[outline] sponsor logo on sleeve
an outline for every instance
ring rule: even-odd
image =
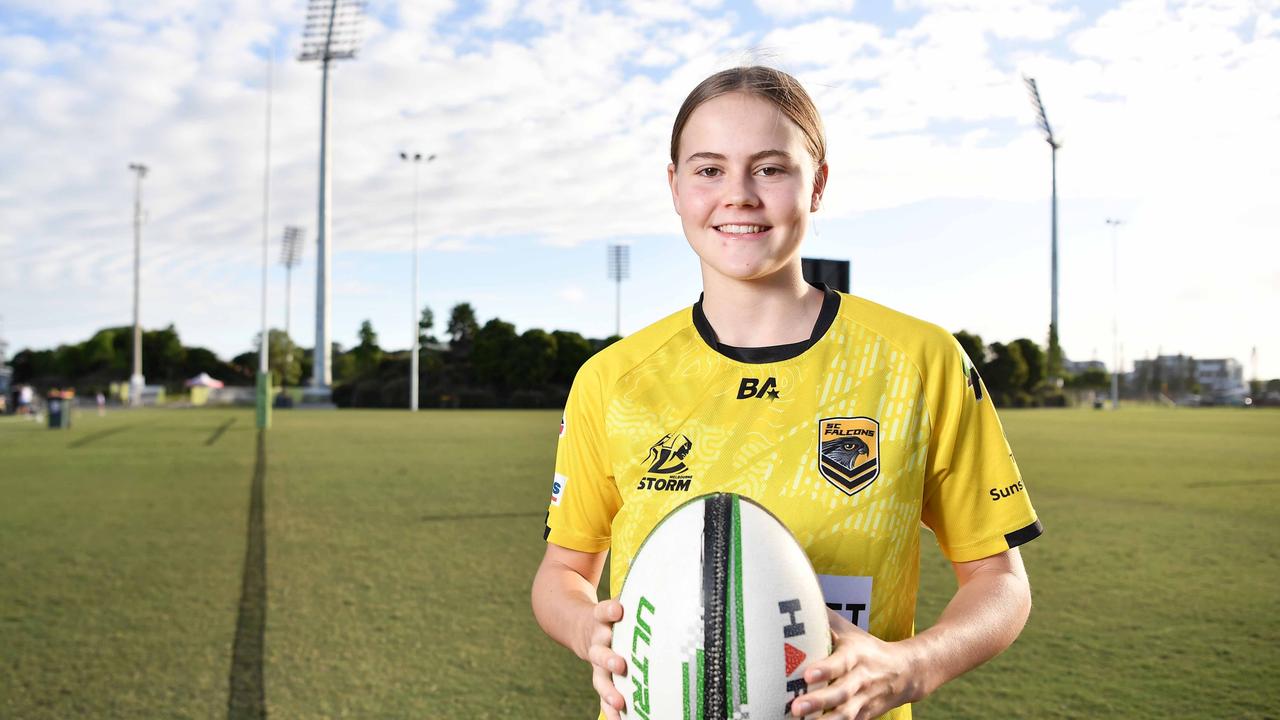
[[[834,417],[820,419],[819,424],[819,454],[818,460],[820,473],[833,485],[847,495],[852,496],[869,486],[879,476],[879,425],[877,420],[867,417]]]
[[[566,430],[566,421],[565,416],[562,416],[559,431],[559,437],[564,437]]]
[[[1015,483],[1002,488],[990,488],[988,492],[993,502],[998,501],[1002,499],[1016,494],[1024,490],[1023,482],[1020,480]]]
[[[556,473],[553,480],[550,504],[554,506],[559,506],[564,489],[568,478],[564,475]]]

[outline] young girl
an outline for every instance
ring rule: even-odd
[[[533,583],[534,613],[546,633],[591,664],[603,716],[615,719],[627,701],[610,676],[626,674],[626,661],[610,649],[611,627],[623,614],[617,600],[595,601],[606,553],[612,553],[610,588],[616,593],[642,540],[664,515],[693,496],[719,491],[740,493],[764,505],[792,530],[818,572],[835,637],[833,654],[806,669],[804,680],[826,685],[795,698],[791,713],[834,718],[910,717],[909,704],[1006,649],[1021,631],[1030,608],[1030,591],[1017,546],[1039,535],[1041,529],[992,406],[973,367],[948,331],[856,297],[809,285],[801,277],[800,249],[810,214],[819,210],[828,176],[822,122],[809,96],[792,76],[767,67],[745,67],[717,73],[693,89],[675,118],[668,175],[673,204],[702,270],[704,293],[697,303],[622,340],[590,359],[577,374],[565,411],[546,531],[546,554]],[[959,588],[935,625],[913,636],[921,522],[931,529],[955,570]]]

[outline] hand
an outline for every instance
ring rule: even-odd
[[[601,708],[608,720],[620,720],[620,711],[625,708],[625,702],[622,694],[613,683],[612,675],[626,676],[626,661],[620,656],[612,651],[612,625],[622,619],[623,606],[617,599],[609,599],[598,603],[594,606],[589,624],[585,630],[586,640],[586,652],[582,657],[593,665],[592,683],[601,700]]]
[[[865,720],[878,717],[891,709],[914,699],[919,690],[915,656],[905,643],[885,642],[867,633],[835,612],[828,611],[835,647],[830,656],[811,665],[805,672],[805,681],[811,685],[826,681],[827,686],[800,696],[792,703],[792,712],[797,718],[821,711],[820,720]]]

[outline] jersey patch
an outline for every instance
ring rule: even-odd
[[[557,473],[554,476],[550,504],[554,506],[559,506],[564,489],[568,478],[564,475]]]
[[[871,417],[834,417],[820,419],[819,424],[819,470],[826,479],[850,497],[869,486],[879,475],[879,422]]]
[[[825,602],[828,607],[865,631],[869,631],[873,578],[868,576],[850,576],[818,574],[817,576]]]

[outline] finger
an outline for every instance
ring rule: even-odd
[[[615,623],[621,619],[623,615],[623,607],[619,600],[613,599],[598,602],[593,611],[593,617],[598,621],[611,623]]]
[[[626,706],[622,695],[613,684],[611,675],[606,670],[594,667],[592,680],[593,686],[603,703],[608,706],[620,711]]]
[[[800,696],[793,703],[793,712],[799,716],[803,716],[821,710],[846,709],[849,704],[857,698],[863,684],[861,674],[854,672],[839,677],[826,686]],[[838,714],[831,717],[840,717]]]
[[[626,663],[624,658],[611,650],[608,645],[594,645],[589,649],[588,660],[595,666],[620,676],[626,676]]]
[[[619,711],[603,701],[601,703],[601,709],[607,720],[621,720]]]

